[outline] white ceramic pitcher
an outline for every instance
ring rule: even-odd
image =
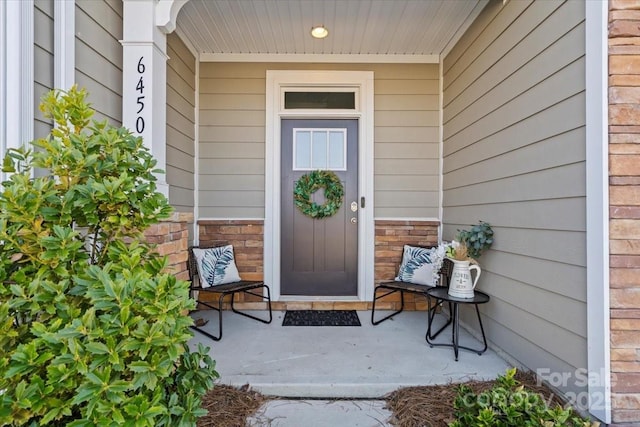
[[[481,273],[481,269],[478,265],[469,263],[471,261],[463,261],[451,259],[454,264],[451,280],[449,286],[448,294],[453,297],[462,298],[474,298],[474,290]],[[471,271],[475,271],[475,277],[472,276]]]

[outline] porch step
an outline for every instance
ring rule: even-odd
[[[261,427],[265,426],[278,427],[324,427],[328,426],[337,427],[383,427],[390,426],[389,421],[392,413],[385,408],[385,402],[381,400],[273,400],[265,403],[247,422],[248,427]]]

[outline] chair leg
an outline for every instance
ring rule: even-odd
[[[202,304],[218,312],[219,321],[218,322],[218,335],[214,335],[203,329],[195,325],[191,325],[191,328],[201,333],[206,336],[215,341],[219,341],[222,337],[222,313],[223,299],[228,294],[222,293],[219,298],[217,307],[210,304],[206,302],[198,301],[197,300],[197,304]],[[232,296],[233,299],[233,293]]]
[[[432,346],[432,340],[436,338],[444,329],[452,323],[452,305],[449,301],[449,311],[450,315],[448,317],[447,322],[443,325],[434,333],[431,332],[432,323],[435,317],[436,311],[436,307],[443,301],[436,300],[434,308],[429,310],[428,323],[428,327],[426,337],[426,341]],[[431,298],[427,294],[428,303],[430,307]]]
[[[261,322],[266,324],[270,324],[272,320],[272,314],[271,303],[270,292],[269,288],[266,285],[259,288],[265,290],[266,289],[267,294],[266,298],[264,297],[264,293],[261,295],[257,293],[249,291],[238,291],[243,292],[252,295],[262,297],[262,298],[267,300],[269,315],[268,320],[260,318],[238,310],[234,306],[234,294],[232,294],[231,303],[231,308],[233,312],[238,314]]]
[[[265,285],[258,288],[262,289],[266,289],[266,298],[264,295],[264,291],[262,295],[251,291],[241,291],[226,293],[222,293],[218,300],[218,305],[215,306],[203,301],[197,301],[197,304],[201,304],[218,312],[218,334],[216,335],[210,333],[198,326],[192,324],[191,328],[199,332],[215,341],[219,341],[222,337],[223,307],[223,300],[226,295],[231,295],[231,309],[233,312],[260,322],[267,324],[271,323],[273,317],[271,303],[270,290],[268,286]],[[268,307],[268,319],[263,319],[238,310],[234,307],[234,297],[237,292],[242,292],[260,297],[267,301]]]
[[[404,292],[398,289],[394,289],[376,298],[375,293],[377,289],[374,292],[374,298],[372,308],[371,321],[373,325],[377,325],[386,320],[402,312],[404,308]],[[386,316],[381,319],[376,321],[374,320],[375,312],[375,308],[376,300],[383,298],[396,292],[400,292],[401,304],[400,309]]]

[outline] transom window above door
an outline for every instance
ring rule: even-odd
[[[356,107],[356,93],[353,91],[289,91],[284,92],[284,108],[288,110],[291,109],[337,109],[354,110]]]
[[[342,171],[346,170],[346,128],[329,128],[323,129],[293,128],[293,170],[335,170]]]

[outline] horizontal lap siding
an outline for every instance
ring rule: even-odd
[[[76,1],[75,19],[76,41],[75,49],[76,71],[76,81],[80,88],[86,88],[89,94],[89,101],[96,112],[94,118],[98,120],[108,119],[114,126],[120,126],[122,122],[122,49],[120,42],[123,37],[123,13],[122,0],[97,0],[95,1]]]
[[[440,137],[439,132],[440,110],[439,83],[439,67],[436,63],[417,66],[399,65],[394,73],[375,73],[375,161],[374,165],[375,177],[375,215],[377,219],[390,218],[439,218]]]
[[[264,125],[265,105],[265,69],[264,64],[257,65],[201,63],[200,67],[199,150],[199,176],[198,203],[201,218],[264,218],[264,173],[265,129]]]
[[[169,201],[176,211],[193,212],[194,204],[195,137],[195,102],[196,78],[195,71],[196,63],[195,58],[176,34],[172,33],[167,38],[167,51],[169,58],[167,62],[167,131],[166,175],[169,186]]]
[[[200,70],[199,192],[200,216],[204,218],[264,218],[264,189],[265,79],[267,70],[287,70],[304,69],[374,71],[375,132],[375,218],[438,218],[439,196],[439,95],[438,64],[310,64],[262,63],[252,64],[202,63]]]
[[[484,270],[478,287],[492,296],[491,302],[482,308],[490,340],[530,369],[550,368],[552,372],[570,372],[586,367],[586,292],[585,115],[584,2],[540,2],[520,1],[505,3],[492,1],[444,61],[443,231],[446,239],[454,238],[456,231],[482,220],[492,224],[496,239],[491,251],[479,260]],[[579,385],[568,384],[566,389],[579,390]],[[474,319],[466,318],[471,326]]]
[[[43,96],[53,88],[54,84],[54,19],[53,12],[54,4],[53,0],[36,0],[34,3],[34,111],[34,138],[43,138],[47,136],[52,127],[52,120],[44,118],[39,108]]]

